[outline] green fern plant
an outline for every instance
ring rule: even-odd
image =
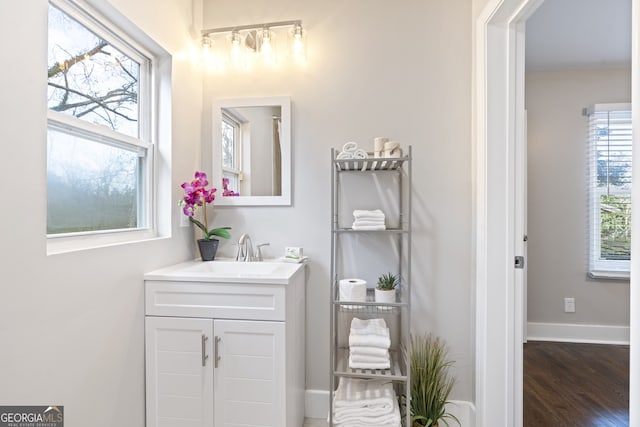
[[[459,420],[446,410],[446,404],[455,381],[448,372],[453,363],[448,357],[448,353],[445,343],[438,337],[430,335],[411,336],[411,346],[409,357],[411,372],[411,381],[410,390],[411,394],[410,405],[411,420],[414,427],[423,426],[437,427],[441,421],[446,427],[450,427],[449,421],[454,421],[460,426]],[[405,408],[407,400],[405,396],[402,400]]]

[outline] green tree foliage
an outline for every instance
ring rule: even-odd
[[[626,195],[603,195],[600,200],[601,202],[601,257],[605,259],[616,260],[630,260],[631,231],[631,203],[630,196]]]

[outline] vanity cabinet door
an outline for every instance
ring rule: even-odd
[[[145,322],[147,427],[213,427],[213,319],[157,317],[146,317]]]
[[[215,427],[259,426],[286,427],[285,410],[286,395],[285,388],[285,322],[258,321],[214,320],[214,329],[218,347],[219,358],[214,377]]]

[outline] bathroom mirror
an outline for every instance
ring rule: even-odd
[[[217,186],[216,205],[260,206],[269,205],[291,205],[291,116],[290,97],[278,97],[222,99],[215,100],[213,107],[213,175],[212,185]]]

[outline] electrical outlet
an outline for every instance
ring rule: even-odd
[[[573,298],[564,298],[564,311],[567,313],[574,313],[575,311],[575,299]]]

